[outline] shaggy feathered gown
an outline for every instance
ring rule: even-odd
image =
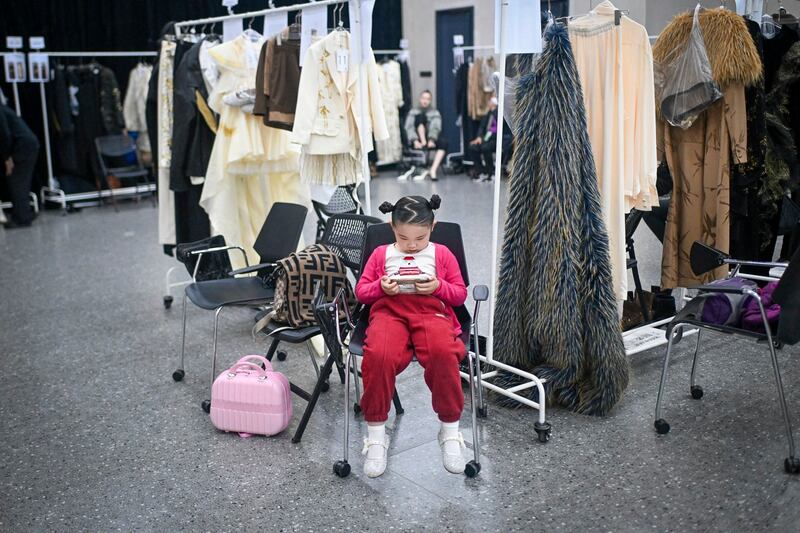
[[[566,28],[555,23],[546,31],[547,44],[532,73],[523,76],[517,88],[515,121],[517,130],[494,321],[494,359],[531,371],[547,380],[546,389],[549,400],[576,412],[591,415],[605,415],[619,400],[628,383],[629,369],[617,316],[611,273],[607,232],[603,222],[594,161],[588,136],[581,88]],[[513,384],[516,378],[508,373],[502,377],[508,385]]]

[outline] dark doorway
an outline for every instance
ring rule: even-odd
[[[465,45],[473,45],[473,7],[459,9],[436,11],[436,99],[437,107],[442,115],[443,127],[443,134],[449,145],[449,152],[458,152],[460,145],[460,130],[456,123],[458,116],[455,100],[455,79],[454,72],[453,35],[463,35]]]

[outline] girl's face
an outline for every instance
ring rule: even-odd
[[[395,236],[397,248],[403,253],[413,254],[424,249],[428,246],[433,226],[400,223],[391,225]]]

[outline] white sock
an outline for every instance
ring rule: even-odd
[[[459,432],[459,422],[450,422],[452,423],[441,422],[441,434],[442,438],[457,437]],[[444,443],[444,451],[451,454],[456,454],[460,453],[460,443],[455,440],[451,440]]]
[[[385,424],[378,425],[367,425],[368,433],[368,438],[370,442],[378,442],[383,443],[386,435]],[[382,459],[384,451],[381,446],[373,446],[368,449],[367,456],[368,459]]]

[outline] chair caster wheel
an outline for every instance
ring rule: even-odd
[[[546,443],[550,440],[551,434],[551,424],[547,422],[541,423],[537,422],[534,424],[534,428],[538,435],[538,440],[542,443]]]
[[[654,422],[654,426],[658,434],[667,434],[670,430],[670,425],[663,419],[658,419]]]
[[[348,462],[340,460],[334,463],[333,470],[336,475],[341,478],[347,477],[350,473],[351,467]]]
[[[704,394],[702,387],[698,386],[691,386],[690,389],[691,394],[692,398],[697,400],[702,398]]]
[[[173,372],[172,377],[175,382],[181,382],[185,375],[185,371],[182,369],[178,369]]]
[[[778,340],[773,340],[773,345],[776,350],[780,350],[783,348],[784,344],[782,341]]]
[[[211,401],[209,400],[203,400],[201,405],[204,412],[209,413],[210,413],[211,403]]]
[[[362,411],[361,407],[358,403],[354,403],[353,408],[354,414],[357,415],[361,413]]]
[[[320,391],[321,390],[322,392],[326,392],[329,390],[330,386],[328,381],[326,381],[322,383]]]
[[[163,304],[165,309],[170,309],[173,302],[173,297],[168,295],[163,297]]]
[[[792,474],[800,474],[800,458],[789,457],[784,460],[784,467],[786,472]]]
[[[469,478],[473,478],[477,476],[481,469],[481,464],[475,461],[476,460],[471,460],[465,465],[465,469],[464,474]]]
[[[486,418],[488,414],[488,406],[484,405],[477,408],[476,414],[478,418]]]
[[[287,353],[284,351],[278,351],[277,354],[277,359],[280,361],[285,361],[287,357]]]

